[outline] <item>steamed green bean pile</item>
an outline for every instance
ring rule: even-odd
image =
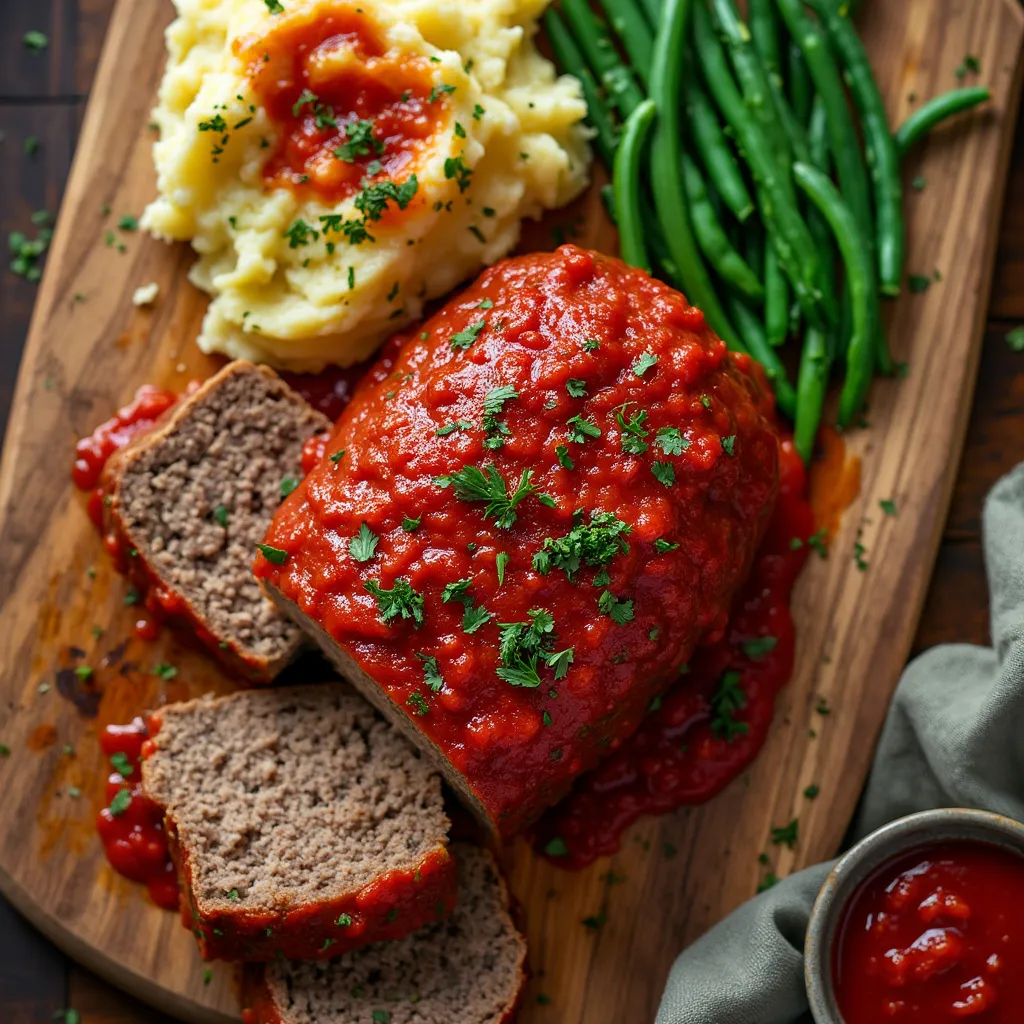
[[[873,375],[894,372],[882,325],[881,300],[899,296],[904,277],[905,237],[899,160],[940,121],[989,99],[987,88],[955,89],[921,106],[893,133],[868,58],[851,19],[851,0],[748,0],[745,21],[735,0],[599,0],[603,17],[585,0],[562,0],[543,17],[547,34],[561,69],[580,78],[598,155],[613,176],[607,200],[619,227],[624,260],[661,276],[687,295],[731,350],[748,353],[763,365],[781,411],[793,421],[795,445],[808,462],[822,417],[830,379],[840,379],[837,425],[844,428],[861,416]],[[799,367],[794,384],[778,351],[789,339],[801,339]]]

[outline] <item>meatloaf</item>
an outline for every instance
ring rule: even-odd
[[[278,962],[245,968],[242,1004],[250,1011],[252,1024],[368,1024],[372,1021],[393,1024],[503,1024],[511,1020],[524,982],[525,944],[510,918],[507,891],[490,855],[473,845],[452,844],[460,875],[458,904],[450,917],[397,942],[372,946],[327,962]]]
[[[301,457],[304,441],[331,427],[330,421],[312,408],[271,371],[240,360],[230,364],[170,410],[164,420],[111,459],[104,474],[106,524],[111,544],[130,557],[122,559],[130,574],[151,589],[160,609],[171,617],[186,620],[221,659],[256,682],[271,679],[295,654],[302,644],[302,632],[266,600],[251,572],[252,552],[268,526],[274,509],[302,476]]]
[[[165,808],[166,826],[183,894],[183,922],[195,932],[203,957],[255,961],[280,957],[320,959],[382,939],[396,939],[448,913],[455,898],[456,868],[446,849],[449,823],[443,808],[440,779],[413,747],[343,683],[247,692],[167,706],[153,714],[141,765],[144,794]]]
[[[731,354],[681,294],[619,261],[567,245],[555,251],[500,262],[404,341],[389,373],[372,374],[357,388],[318,465],[276,512],[254,569],[278,604],[317,639],[345,676],[430,753],[455,788],[493,833],[514,834],[564,794],[574,780],[635,730],[653,698],[674,680],[698,643],[722,634],[732,596],[746,575],[776,496],[779,446],[764,377],[747,356]]]

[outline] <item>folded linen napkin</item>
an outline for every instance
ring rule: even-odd
[[[858,838],[903,815],[936,807],[959,806],[986,809],[1024,821],[1024,643],[1024,463],[998,482],[985,503],[983,537],[990,593],[992,649],[947,644],[924,653],[908,666],[896,690],[880,739],[854,831]],[[802,950],[807,921],[816,896],[832,864],[822,864],[791,876],[737,910],[681,954],[672,968],[655,1024],[807,1024],[811,1021],[804,987]]]

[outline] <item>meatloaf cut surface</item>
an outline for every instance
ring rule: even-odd
[[[504,837],[523,830],[635,730],[699,645],[723,635],[734,595],[747,576],[776,499],[780,446],[765,377],[748,355],[731,353],[682,294],[621,261],[565,245],[556,252],[517,257],[497,264],[395,347],[358,384],[316,466],[277,510],[265,540],[275,558],[256,555],[255,572],[281,609],[298,621],[361,692],[419,743],[486,827]]]
[[[104,477],[109,497],[105,512],[112,543],[132,557],[126,559],[129,574],[152,588],[153,597],[170,617],[186,620],[221,659],[256,682],[271,679],[301,647],[301,631],[266,600],[252,574],[252,558],[278,504],[302,476],[301,457],[305,440],[330,428],[330,421],[312,408],[271,371],[242,361],[231,363],[171,410],[163,422],[111,459]]]
[[[206,959],[250,960],[323,958],[376,941],[398,938],[449,913],[455,898],[456,869],[447,849],[448,819],[443,808],[440,779],[419,754],[361,698],[343,684],[250,691],[166,706],[153,714],[141,769],[145,794],[165,808],[166,826],[182,890],[184,924],[193,930]]]
[[[282,962],[246,967],[242,1001],[257,1024],[364,1024],[380,1021],[390,1024],[504,1024],[512,1019],[525,978],[526,945],[510,918],[507,890],[490,855],[478,847],[458,842],[452,846],[460,873],[458,902],[454,914],[397,942],[376,945],[324,962]]]

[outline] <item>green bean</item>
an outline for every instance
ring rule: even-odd
[[[793,168],[794,180],[810,199],[828,223],[834,235],[844,262],[852,309],[852,333],[847,350],[847,373],[840,395],[838,421],[840,426],[847,426],[861,408],[870,383],[875,356],[879,314],[877,291],[873,288],[874,268],[862,241],[856,219],[851,209],[827,176],[811,166],[798,163]]]
[[[734,0],[709,0],[715,23],[724,42],[742,94],[748,110],[772,148],[771,154],[783,171],[788,169],[792,157],[788,140],[773,100],[766,70],[752,44],[750,31],[740,18]],[[792,183],[787,174],[782,174],[781,179],[785,187],[792,193]]]
[[[768,343],[763,324],[758,316],[738,297],[732,296],[728,299],[729,311],[751,356],[762,364],[766,374],[773,387],[778,408],[792,420],[796,410],[796,392],[787,377],[785,369],[776,351]]]
[[[805,332],[798,375],[794,424],[794,445],[805,464],[809,464],[813,453],[815,441],[823,412],[831,363],[828,334],[811,325]]]
[[[955,114],[969,109],[991,98],[990,90],[982,86],[952,90],[930,100],[906,119],[896,132],[894,138],[899,156],[903,157],[916,142],[941,122]]]
[[[677,268],[676,282],[692,303],[702,309],[708,322],[731,349],[744,352],[744,346],[723,309],[695,241],[680,173],[682,150],[680,129],[681,107],[679,100],[683,69],[683,52],[692,0],[666,0],[655,41],[650,82],[650,92],[658,107],[658,119],[651,150],[650,178],[656,211],[670,258]]]
[[[593,76],[587,67],[584,58],[571,34],[562,19],[554,8],[549,7],[542,17],[545,31],[560,67],[580,80],[588,111],[588,120],[597,132],[594,141],[600,157],[610,171],[615,152],[619,143],[619,135]]]
[[[630,65],[645,86],[647,85],[653,48],[653,34],[644,13],[638,5],[636,0],[601,0],[601,5],[613,29],[621,41],[629,59]]]
[[[781,57],[779,39],[779,28],[775,12],[771,0],[748,0],[748,14],[749,28],[755,49],[769,73],[781,73]]]
[[[764,300],[764,290],[758,277],[735,249],[722,226],[714,208],[704,181],[697,166],[684,149],[681,162],[683,181],[694,231],[698,245],[712,267],[723,280],[749,298],[759,303]]]
[[[589,65],[611,101],[625,118],[643,101],[644,95],[634,78],[631,70],[623,63],[607,30],[594,13],[586,0],[562,0],[561,9],[571,31]]]
[[[788,172],[780,169],[759,126],[750,115],[729,70],[724,51],[712,27],[710,16],[702,2],[694,8],[695,49],[710,91],[724,117],[736,134],[744,158],[751,170],[758,186],[760,205],[773,244],[800,303],[811,322],[829,323],[835,318],[834,297],[824,295],[820,283],[820,263],[807,227],[799,214],[791,188],[787,186]]]
[[[689,121],[688,125],[697,151],[707,172],[725,203],[740,222],[745,222],[756,209],[738,163],[732,152],[710,100],[699,83],[692,79],[684,85],[685,103]]]
[[[863,45],[851,21],[839,11],[833,0],[808,0],[822,22],[845,67],[851,94],[862,124],[869,166],[873,183],[876,219],[876,246],[880,284],[883,294],[894,297],[900,294],[904,268],[906,231],[902,208],[902,188],[897,148],[889,127],[884,103]]]
[[[763,280],[765,271],[765,260],[767,247],[765,233],[759,220],[754,220],[745,228],[741,242],[744,258],[756,275]]]
[[[791,42],[788,46],[788,79],[790,104],[797,118],[803,123],[807,123],[810,116],[812,104],[814,97],[814,88],[803,56],[798,46]]]
[[[764,319],[768,343],[773,347],[779,347],[784,343],[789,333],[790,303],[788,283],[773,247],[769,246],[765,254],[764,283],[765,307]]]
[[[620,146],[615,155],[613,175],[613,189],[620,241],[621,257],[626,263],[651,272],[651,265],[644,240],[645,230],[641,213],[641,196],[642,192],[641,165],[645,143],[656,114],[656,105],[653,99],[646,99],[629,117],[624,127]]]

